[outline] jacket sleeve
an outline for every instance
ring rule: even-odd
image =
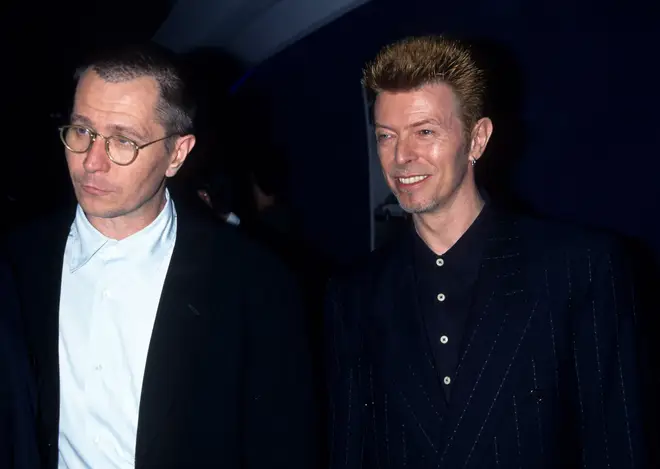
[[[326,368],[329,402],[328,428],[330,459],[330,469],[362,468],[362,461],[364,438],[364,412],[360,392],[360,364],[361,342],[358,324],[358,310],[349,306],[337,281],[331,281],[327,291],[325,313]]]
[[[18,300],[9,267],[0,258],[0,468],[38,467],[38,455],[35,424],[36,394],[35,385],[29,364],[27,347],[24,340]]]
[[[586,261],[578,263],[583,272],[573,272],[585,280],[585,293],[574,311],[574,354],[576,393],[578,400],[576,407],[579,416],[582,444],[582,463],[584,467],[609,467],[623,469],[646,468],[646,456],[643,431],[643,419],[641,414],[635,302],[632,275],[620,246],[610,243],[603,247],[589,250],[586,254]]]

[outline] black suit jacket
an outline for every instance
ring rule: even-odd
[[[646,468],[638,394],[635,322],[631,285],[620,254],[611,241],[602,236],[497,212],[495,226],[486,246],[450,401],[446,402],[422,321],[416,293],[410,243],[402,242],[374,254],[364,266],[331,282],[326,320],[330,402],[332,468],[578,468]]]
[[[136,469],[205,467],[242,468],[309,468],[315,464],[317,437],[309,350],[297,287],[289,274],[268,252],[242,238],[238,230],[179,205],[176,243],[164,285],[149,346],[140,404],[136,452]],[[37,426],[39,447],[44,469],[56,469],[58,453],[59,395],[58,357],[58,309],[64,249],[73,214],[23,229],[12,236],[8,247],[24,306],[28,341],[37,382],[38,396]]]
[[[0,467],[4,469],[33,469],[39,465],[36,441],[35,424],[36,395],[34,382],[30,371],[27,349],[24,340],[17,296],[9,268],[4,262],[0,262]]]

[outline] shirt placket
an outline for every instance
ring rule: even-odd
[[[93,297],[90,326],[89,359],[89,378],[86,384],[86,395],[90,411],[87,415],[88,423],[88,437],[98,453],[102,451],[104,429],[98,419],[99,411],[107,405],[104,398],[106,394],[105,389],[105,380],[107,379],[108,355],[109,350],[107,340],[108,321],[112,313],[113,291],[111,287],[112,267],[105,262],[102,250],[95,261],[98,274],[98,280],[95,285]]]

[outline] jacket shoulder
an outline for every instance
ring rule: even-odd
[[[62,244],[62,250],[70,229],[75,214],[75,210],[64,209],[20,223],[7,232],[0,240],[0,249],[3,257],[12,262],[16,262],[23,258],[33,258],[58,243]]]
[[[208,213],[196,209],[192,210],[184,206],[177,206],[178,218],[177,242],[185,246],[186,251],[193,252],[211,266],[225,266],[239,278],[246,279],[247,285],[254,284],[261,285],[265,282],[269,281],[276,284],[291,281],[293,274],[283,261],[267,247],[247,234],[238,227],[229,224]]]
[[[621,238],[604,230],[586,227],[570,222],[558,221],[523,215],[508,215],[515,226],[515,235],[519,237],[529,250],[547,255],[559,252],[581,254],[591,253],[598,254],[605,254],[622,249],[623,243]]]

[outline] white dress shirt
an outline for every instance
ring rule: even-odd
[[[62,276],[59,322],[60,418],[59,437],[59,469],[134,468],[136,439],[141,390],[148,348],[165,277],[174,247],[176,234],[176,213],[174,205],[167,192],[167,203],[157,218],[150,225],[134,235],[119,241],[107,238],[92,226],[79,205],[65,248]]]

